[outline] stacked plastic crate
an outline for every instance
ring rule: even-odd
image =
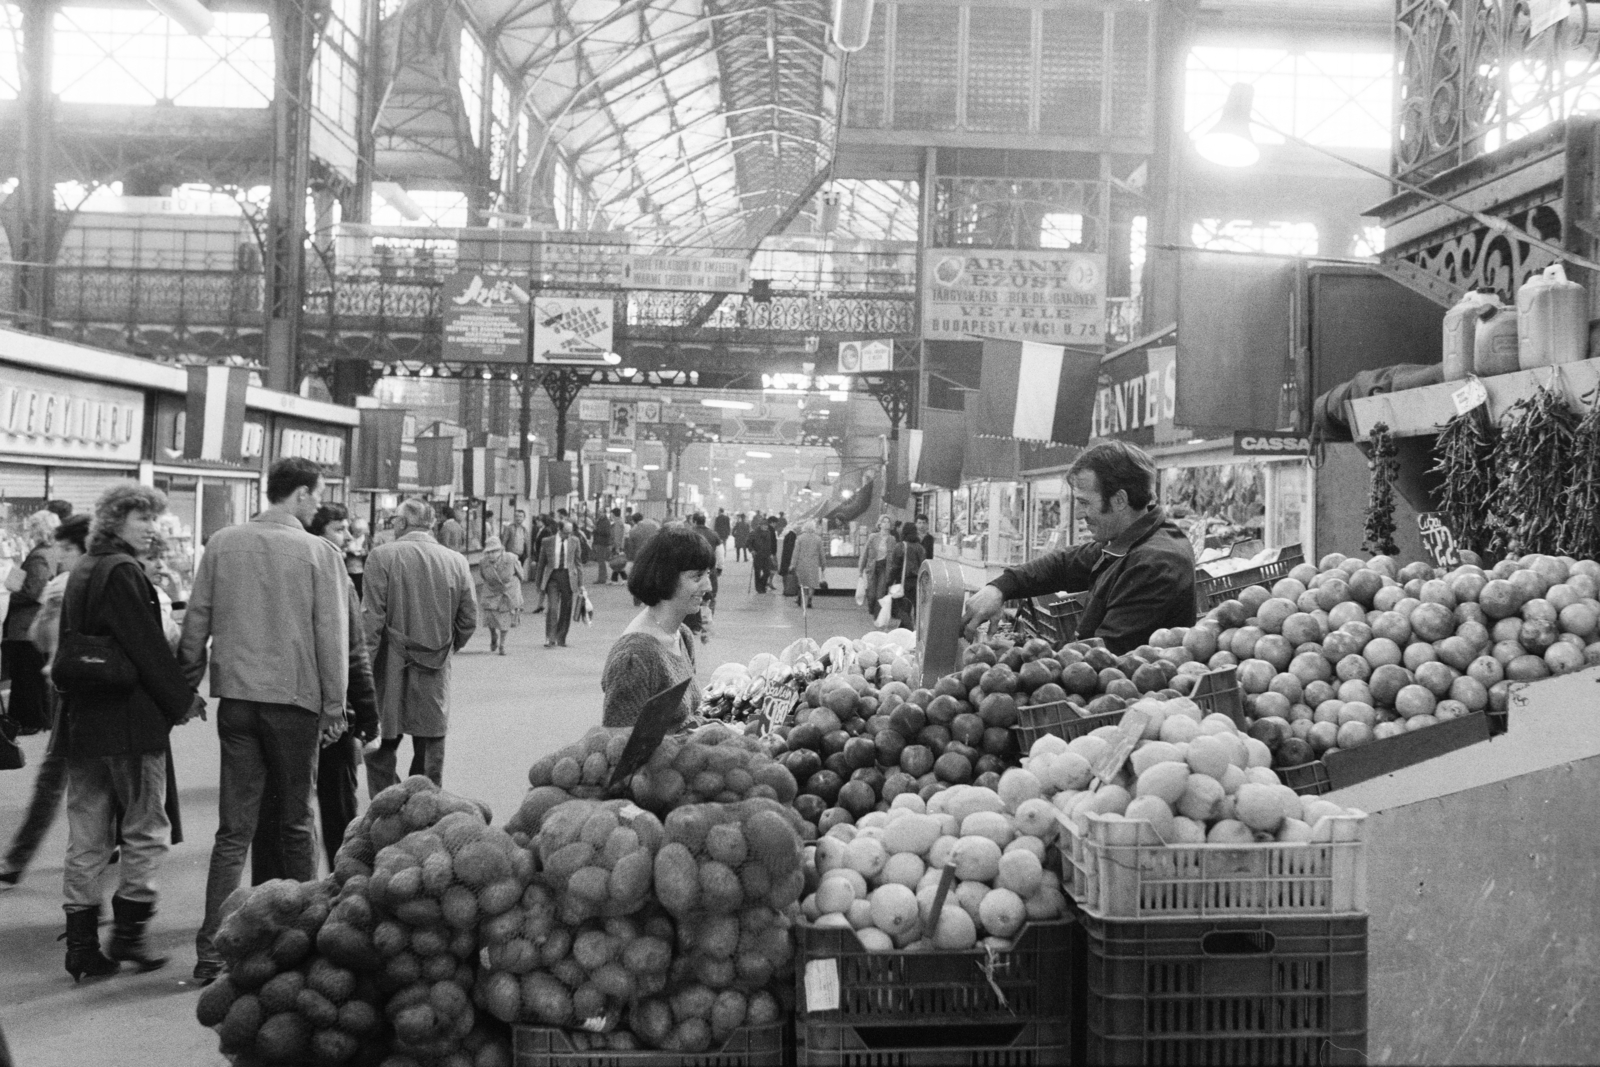
[[[1064,872],[1085,935],[1086,963],[1080,1006],[1090,1064],[1360,1064],[1366,1062],[1367,976],[1364,816],[1353,814],[1329,819],[1328,840],[1309,843],[1164,845],[1145,822],[1089,817],[1086,828],[1063,842]]]

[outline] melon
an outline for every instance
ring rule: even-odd
[[[1190,772],[1186,762],[1171,760],[1155,764],[1138,775],[1135,787],[1135,796],[1156,796],[1161,798],[1170,809],[1183,795]],[[1191,750],[1201,739],[1197,738],[1191,745]]]
[[[1015,829],[1011,819],[1003,813],[987,812],[974,812],[962,821],[960,835],[963,838],[974,836],[986,837],[1002,848],[1015,836]]]
[[[1213,825],[1207,833],[1206,838],[1207,843],[1237,845],[1254,843],[1254,834],[1248,826],[1238,820],[1224,819]]]
[[[977,929],[973,918],[960,907],[951,905],[947,902],[932,932],[932,940],[935,948],[944,951],[964,951],[972,948],[977,943]]]
[[[926,866],[921,857],[913,852],[901,852],[891,856],[880,875],[881,882],[885,884],[893,883],[915,888],[920,882],[926,871]]]
[[[1016,849],[1002,854],[995,885],[1010,890],[1020,898],[1028,898],[1036,893],[1043,880],[1043,867],[1040,856],[1027,849]]]
[[[890,936],[875,927],[868,927],[856,931],[856,936],[865,950],[871,952],[886,952],[893,951],[895,947],[894,943]]]
[[[1251,830],[1267,833],[1276,833],[1284,818],[1283,806],[1272,786],[1250,782],[1240,787],[1235,797],[1235,809],[1241,822]]]
[[[1173,817],[1172,806],[1157,795],[1144,795],[1135,798],[1128,806],[1125,816],[1127,819],[1148,821],[1161,841],[1170,843],[1173,835],[1172,823]]]
[[[1026,909],[1021,895],[1008,888],[997,887],[986,894],[979,905],[979,920],[984,930],[991,935],[1006,938],[1014,937],[1021,929],[1027,918]]]
[[[950,863],[954,865],[956,876],[964,880],[973,880],[987,883],[992,882],[997,875],[1002,854],[1001,846],[988,836],[960,836],[951,854]]]
[[[872,924],[892,937],[904,935],[912,930],[919,921],[919,913],[915,894],[908,886],[893,883],[883,885],[874,890],[869,898],[870,913]]]
[[[1162,741],[1151,741],[1143,744],[1131,754],[1129,762],[1135,776],[1141,775],[1147,770],[1158,763],[1175,761],[1181,759],[1180,751],[1175,744]]]
[[[1199,772],[1190,774],[1185,785],[1185,790],[1175,806],[1179,815],[1203,824],[1213,819],[1226,792],[1218,778]]]

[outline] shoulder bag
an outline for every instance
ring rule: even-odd
[[[904,585],[908,560],[908,554],[903,551],[900,581],[890,586],[885,596],[879,599],[879,611],[876,618],[876,624],[880,629],[889,626],[893,619],[893,605],[895,600],[904,597]]]
[[[70,579],[63,606],[61,640],[51,667],[51,680],[61,692],[71,694],[94,692],[113,695],[130,691],[137,682],[137,671],[125,652],[112,636],[84,634],[79,629],[89,610],[98,605],[111,570],[121,562],[133,562],[132,557],[121,553],[95,559],[88,580],[76,586]],[[73,627],[66,626],[69,617],[75,621]]]

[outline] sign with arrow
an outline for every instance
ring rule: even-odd
[[[613,301],[609,298],[541,296],[533,297],[533,348],[532,361],[536,364],[564,364],[603,365],[613,362]]]

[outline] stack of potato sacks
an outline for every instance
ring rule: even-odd
[[[503,1027],[479,1016],[472,1003],[479,924],[519,904],[534,869],[508,835],[487,825],[488,813],[475,802],[443,792],[420,775],[380,793],[349,832],[331,877],[315,882],[274,881],[233,894],[215,942],[229,967],[202,995],[196,1009],[200,1023],[217,1028],[221,1049],[241,1067],[257,1064],[374,1065],[378,1067],[510,1067],[509,1036]]]
[[[592,730],[580,743],[532,766],[529,793],[506,829],[539,869],[517,906],[481,926],[484,955],[477,988],[479,1003],[499,1020],[570,1029],[574,1047],[622,1050],[644,1047],[696,1053],[719,1047],[740,1027],[774,1025],[783,1011],[774,990],[787,991],[792,965],[792,925],[803,886],[800,818],[787,804],[794,796],[793,778],[760,751],[759,743],[714,724],[687,738],[670,736],[628,781],[623,799],[597,800],[626,746],[627,731]]]

